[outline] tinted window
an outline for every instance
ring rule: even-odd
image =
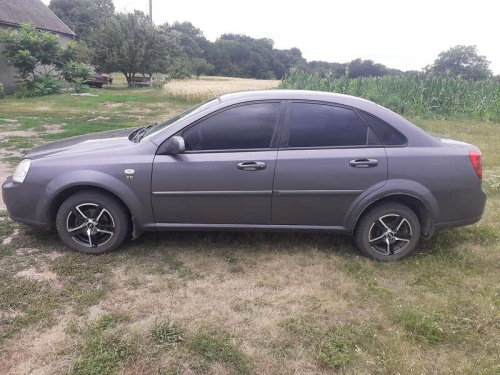
[[[368,134],[368,128],[355,112],[349,109],[327,105],[308,103],[293,103],[290,114],[289,121],[289,134],[288,147],[317,147],[340,146],[358,146],[367,144]]]
[[[401,135],[398,131],[383,121],[376,117],[370,114],[363,112],[362,115],[372,128],[375,132],[384,145],[406,145],[407,141],[405,137]]]
[[[187,130],[182,134],[185,141],[186,150],[216,150],[249,149],[270,148],[280,110],[280,103],[257,103],[232,108],[216,114],[200,122]]]

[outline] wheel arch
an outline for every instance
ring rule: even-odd
[[[349,213],[346,226],[353,233],[360,219],[368,210],[377,205],[386,202],[397,202],[408,206],[418,217],[421,227],[421,236],[424,238],[429,238],[433,235],[434,231],[435,218],[439,216],[439,208],[436,200],[432,194],[426,187],[414,181],[404,180],[392,180],[379,189],[366,196],[362,196],[355,202],[354,207]]]
[[[376,206],[388,202],[393,202],[400,203],[410,208],[416,215],[419,220],[421,227],[421,234],[424,238],[432,236],[433,230],[433,220],[429,209],[425,203],[417,197],[405,194],[395,193],[381,198],[372,202],[361,211],[356,218],[353,224],[353,228],[356,228],[359,221],[366,212]]]
[[[84,184],[82,185],[78,185],[67,187],[66,189],[62,190],[56,195],[53,197],[47,206],[47,216],[51,224],[54,223],[59,209],[63,202],[73,195],[84,191],[87,192],[98,192],[106,194],[116,199],[126,210],[128,214],[132,217],[132,213],[129,208],[125,203],[120,197],[109,190],[98,186],[92,185],[88,185]]]
[[[150,208],[151,202],[137,196],[132,189],[121,181],[111,176],[98,172],[91,171],[85,180],[78,179],[82,175],[74,174],[63,175],[52,181],[47,187],[45,197],[38,202],[38,210],[39,214],[44,216],[46,221],[50,227],[54,227],[56,215],[59,208],[64,201],[73,194],[83,191],[98,191],[109,195],[116,199],[126,210],[129,215],[130,215],[134,238],[138,237],[143,231],[143,225],[153,221],[151,217],[152,213]]]

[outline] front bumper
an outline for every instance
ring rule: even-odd
[[[3,199],[12,220],[29,225],[48,229],[50,227],[44,207],[39,204],[40,198],[44,195],[45,187],[43,186],[24,183],[18,183],[13,181],[10,175],[2,185],[2,193]]]

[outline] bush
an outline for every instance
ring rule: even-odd
[[[0,83],[0,98],[3,98],[5,94],[3,85],[4,84]]]
[[[71,62],[78,56],[77,44],[69,43],[68,48],[63,49],[57,36],[47,31],[40,31],[32,24],[24,24],[18,29],[12,29],[0,30],[0,41],[5,44],[4,54],[8,63],[16,69],[20,79],[19,86],[20,90],[17,95],[21,97],[31,97],[58,93],[64,84],[59,78],[68,65],[68,77],[74,79],[73,83],[81,84],[82,78],[87,72],[84,64]]]
[[[63,81],[54,76],[48,75],[44,75],[36,77],[32,80],[22,82],[19,86],[19,91],[15,94],[19,97],[32,97],[55,94],[60,93],[60,90],[64,85]]]
[[[72,61],[65,65],[63,69],[62,73],[66,81],[67,81],[73,85],[75,92],[79,93],[85,91],[86,86],[84,86],[84,82],[88,79],[93,69],[92,67],[86,64]]]
[[[193,75],[192,67],[191,63],[187,57],[184,56],[174,59],[168,70],[168,75],[173,79],[188,79]]]
[[[167,82],[167,80],[163,74],[159,73],[155,73],[152,77],[152,87],[156,89],[162,89]]]

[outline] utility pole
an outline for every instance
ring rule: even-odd
[[[152,11],[152,0],[149,0],[149,15],[150,23],[153,24]]]

